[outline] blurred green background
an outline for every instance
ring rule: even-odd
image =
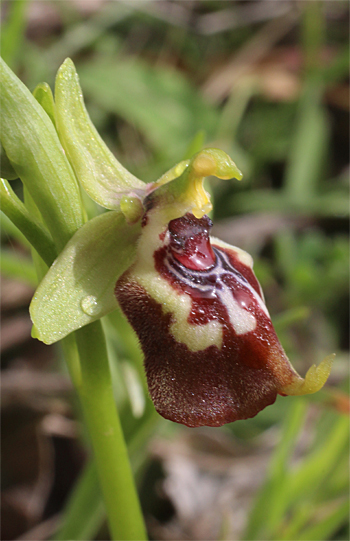
[[[278,335],[296,369],[304,375],[309,366],[334,351],[338,353],[327,387],[314,396],[281,398],[254,418],[218,428],[189,429],[161,419],[147,398],[140,351],[134,334],[117,311],[104,321],[115,383],[115,391],[151,539],[184,540],[348,540],[348,513],[349,402],[348,393],[349,296],[348,191],[349,153],[348,2],[342,1],[195,1],[13,0],[1,3],[1,51],[4,59],[32,91],[41,80],[53,87],[56,70],[68,55],[76,65],[89,113],[101,135],[123,165],[144,181],[152,181],[190,153],[195,144],[219,147],[229,153],[245,176],[242,182],[212,179],[214,235],[251,253]],[[77,405],[67,376],[59,347],[47,347],[31,339],[28,304],[37,280],[27,244],[16,228],[1,215],[2,262],[2,539],[109,539],[104,512]],[[91,215],[99,211],[87,199],[86,204]],[[13,180],[13,186],[20,195],[21,181]]]

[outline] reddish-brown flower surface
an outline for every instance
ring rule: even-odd
[[[149,250],[142,249],[142,236],[140,243],[140,259],[118,280],[115,292],[120,305],[138,335],[145,357],[145,366],[150,394],[157,411],[166,418],[192,427],[203,426],[220,426],[226,423],[255,416],[258,412],[275,401],[277,394],[288,394],[288,388],[301,387],[304,382],[292,368],[278,340],[265,305],[261,288],[253,272],[251,257],[246,253],[209,236],[212,221],[206,216],[199,219],[188,213],[184,216],[171,221],[158,232],[153,244],[147,243],[147,230],[144,239]],[[143,229],[152,229],[157,221],[150,210]]]

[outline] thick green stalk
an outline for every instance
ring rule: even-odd
[[[105,341],[101,323],[97,321],[75,332],[80,359],[81,375],[81,383],[78,388],[87,426],[89,431],[95,456],[96,464],[109,521],[112,538],[116,540],[142,540],[146,539],[145,529],[121,426],[115,403]]]

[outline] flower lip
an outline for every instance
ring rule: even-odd
[[[165,418],[190,426],[218,426],[241,419],[252,417],[265,407],[275,401],[277,394],[308,394],[321,388],[328,376],[332,359],[327,359],[318,367],[312,367],[304,380],[295,371],[287,358],[275,332],[258,282],[253,272],[251,258],[241,250],[209,236],[212,223],[207,216],[199,218],[187,211],[179,218],[174,216],[165,224],[169,211],[162,206],[163,200],[149,200],[156,205],[146,213],[135,263],[116,281],[115,296],[138,336],[145,356],[145,366],[150,394],[156,409]]]
[[[198,271],[209,269],[215,265],[216,258],[210,243],[209,235],[212,224],[211,220],[206,216],[200,219],[195,219],[193,215],[187,213],[184,217],[170,221],[168,228],[170,239],[168,250],[177,262],[189,269]]]

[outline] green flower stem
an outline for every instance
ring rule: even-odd
[[[104,335],[100,322],[95,322],[75,332],[80,359],[81,381],[78,390],[91,440],[95,456],[96,464],[109,521],[112,538],[116,540],[143,540],[147,538],[141,511],[118,414],[116,409]]]
[[[34,219],[32,215],[27,209],[23,203],[16,195],[12,189],[8,181],[4,179],[0,179],[1,209],[6,215],[17,227],[25,236],[30,243],[49,267],[52,263],[57,255],[54,243],[49,233],[39,222]]]

